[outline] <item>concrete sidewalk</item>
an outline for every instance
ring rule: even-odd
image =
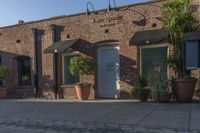
[[[191,132],[200,133],[200,103],[190,104],[169,104],[147,103],[140,103],[135,101],[129,100],[109,100],[87,101],[83,102],[73,101],[67,101],[63,100],[59,102],[60,101],[42,100],[2,100],[0,103],[0,126],[15,128],[23,127],[25,131],[26,130],[37,132],[38,129],[45,131],[39,131],[38,132],[43,132],[50,129],[55,132],[61,132],[60,125],[65,128],[64,132],[74,132],[72,131],[81,132],[85,131],[92,132],[98,132],[94,130],[97,129],[98,131],[107,132],[117,132],[121,133],[126,132],[163,132],[161,133]],[[92,130],[88,130],[88,127],[93,127]],[[102,130],[98,129],[98,125],[100,126]]]

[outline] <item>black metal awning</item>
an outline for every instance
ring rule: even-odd
[[[130,38],[129,44],[132,45],[140,46],[145,45],[156,44],[160,44],[164,43],[169,42],[169,33],[167,29],[156,29],[154,30],[140,31],[135,33],[131,39]]]
[[[85,40],[81,39],[70,39],[72,40],[67,40],[53,43],[53,44],[44,50],[44,53],[47,54],[60,53],[64,53],[68,51],[72,51],[70,50],[68,49],[70,49],[77,51],[78,51],[89,56],[94,57],[96,56],[96,48],[92,45],[93,44]]]
[[[64,52],[78,41],[80,39],[75,39],[71,40],[67,40],[58,42],[56,42],[44,50],[45,55],[46,54],[51,53],[63,53]]]

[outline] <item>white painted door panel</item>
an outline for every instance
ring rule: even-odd
[[[119,60],[118,49],[114,48],[103,48],[99,50],[98,55],[98,75],[99,73],[98,79],[99,83],[98,81],[99,86],[98,91],[98,96],[101,97],[110,98],[114,98],[118,97],[118,93],[117,89],[118,87],[117,83],[119,79]]]

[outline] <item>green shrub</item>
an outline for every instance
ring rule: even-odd
[[[131,96],[135,99],[140,99],[142,101],[146,101],[148,97],[150,91],[149,88],[149,84],[148,80],[144,77],[143,76],[139,76],[137,79],[136,85],[131,91]]]
[[[151,94],[153,98],[153,99],[157,99],[158,97],[163,95],[167,92],[169,87],[168,86],[168,78],[167,80],[165,76],[161,76],[163,75],[159,72],[154,72],[150,74],[149,75],[149,81],[152,94]]]
[[[96,66],[95,60],[87,56],[83,55],[79,56],[76,56],[71,59],[69,67],[71,74],[75,76],[76,75],[80,75],[78,74],[85,75],[90,75],[94,74],[95,70],[95,66]]]

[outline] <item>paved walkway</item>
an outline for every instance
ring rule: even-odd
[[[65,100],[59,101],[33,100],[0,100],[0,133],[200,133],[200,103],[192,104],[169,104],[147,103],[138,103],[134,101],[112,101],[108,100],[90,101],[83,102],[71,101],[66,102]]]

